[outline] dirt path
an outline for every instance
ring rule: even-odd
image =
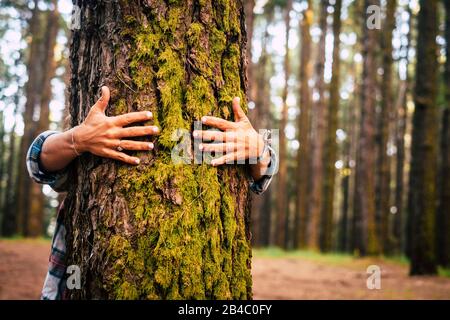
[[[0,300],[9,299],[39,299],[42,286],[46,273],[47,268],[48,256],[50,249],[50,243],[42,241],[0,241]]]
[[[450,279],[432,277],[408,278],[406,267],[390,263],[365,260],[356,260],[340,264],[330,263],[297,257],[287,258],[257,257],[253,260],[254,299],[450,299]],[[45,276],[50,243],[42,241],[0,241],[0,299],[37,299]],[[366,286],[367,275],[366,270],[367,266],[374,263],[380,265],[382,272],[382,290],[368,290]]]

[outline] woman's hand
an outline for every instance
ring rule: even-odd
[[[255,180],[259,180],[265,173],[270,163],[270,153],[266,152],[263,156],[264,148],[264,138],[256,132],[240,105],[240,98],[233,98],[233,110],[235,118],[235,122],[227,121],[216,117],[206,116],[202,118],[202,124],[219,129],[222,131],[208,130],[198,130],[193,133],[194,137],[203,141],[214,141],[214,143],[204,143],[200,144],[199,149],[203,152],[210,152],[221,153],[224,155],[211,161],[211,165],[218,166],[229,163],[234,163],[235,161],[260,158],[262,160],[251,166],[252,175]]]
[[[153,149],[153,143],[129,140],[128,138],[154,135],[159,133],[159,129],[155,126],[147,126],[125,127],[135,123],[144,122],[152,119],[152,113],[148,111],[140,112],[135,112],[113,117],[106,117],[105,112],[108,105],[110,97],[110,92],[108,87],[102,87],[102,96],[92,108],[84,122],[73,130],[74,146],[78,153],[89,152],[97,156],[109,158],[121,161],[130,164],[139,164],[139,158],[132,157],[122,152],[122,150],[139,151],[148,151]]]
[[[110,91],[108,87],[102,87],[102,96],[91,109],[87,117],[83,123],[65,132],[49,136],[45,141],[42,148],[40,156],[40,163],[43,169],[48,172],[54,172],[62,170],[81,153],[88,152],[98,156],[118,160],[132,165],[136,165],[140,163],[140,159],[126,154],[122,150],[139,151],[148,151],[153,149],[153,144],[149,142],[134,141],[126,138],[148,136],[158,134],[160,130],[155,126],[147,126],[125,127],[135,123],[144,122],[152,119],[152,112],[135,112],[113,117],[106,117],[105,112],[108,105],[110,97]]]

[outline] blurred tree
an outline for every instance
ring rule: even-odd
[[[442,121],[443,121],[441,137],[441,168],[440,177],[441,181],[440,188],[440,195],[438,215],[438,228],[437,232],[438,236],[438,256],[439,264],[446,267],[450,267],[450,183],[450,99],[450,0],[444,0],[446,11],[445,29],[446,49],[446,59],[444,80],[446,84],[445,89],[446,98]]]
[[[333,209],[336,171],[335,173],[335,164],[337,160],[337,151],[336,132],[338,128],[338,116],[340,97],[340,37],[342,22],[341,23],[342,0],[337,0],[334,6],[333,21],[333,35],[334,39],[333,52],[332,80],[330,86],[330,95],[329,108],[327,122],[328,124],[326,133],[324,155],[323,161],[324,165],[324,171],[323,188],[324,192],[322,213],[322,229],[323,227],[321,246],[322,251],[330,251],[333,247],[332,233],[333,223]],[[341,233],[346,236],[347,232],[347,210],[344,210],[344,215],[342,219],[344,225],[342,228]],[[344,195],[344,201],[348,201],[346,195]],[[347,242],[344,238],[343,243]]]
[[[420,6],[418,32],[417,62],[416,71],[415,106],[413,121],[412,154],[410,177],[409,204],[408,209],[411,221],[411,271],[411,275],[435,274],[437,272],[436,261],[435,234],[436,206],[437,198],[436,181],[438,126],[437,92],[438,88],[438,68],[437,55],[438,49],[436,39],[438,32],[438,0],[420,0]]]
[[[404,252],[405,246],[405,231],[406,231],[404,206],[406,198],[407,190],[405,182],[406,175],[405,170],[406,151],[405,148],[405,135],[407,131],[407,125],[410,121],[409,120],[407,107],[408,101],[408,96],[411,91],[412,76],[410,71],[411,61],[409,55],[412,45],[413,25],[414,17],[411,8],[408,3],[407,8],[409,29],[406,37],[407,43],[404,56],[406,70],[405,79],[399,84],[399,92],[396,107],[396,144],[395,183],[395,206],[397,211],[394,220],[393,232],[394,236],[394,251],[398,254]]]
[[[380,249],[385,253],[391,253],[392,245],[392,239],[390,223],[391,190],[390,186],[391,178],[391,168],[390,157],[388,154],[388,149],[390,141],[392,128],[394,95],[393,94],[393,47],[392,43],[393,37],[393,33],[396,24],[395,17],[397,2],[396,0],[387,0],[386,9],[386,15],[381,36],[382,63],[383,73],[383,81],[381,81],[381,110],[378,117],[377,132],[377,150],[376,193],[376,204],[377,216],[380,222],[380,229],[378,233],[380,241]]]
[[[36,134],[48,130],[50,121],[49,117],[50,113],[49,106],[52,95],[51,81],[55,75],[56,64],[54,55],[55,51],[56,39],[59,28],[59,15],[58,11],[57,0],[52,0],[52,8],[45,14],[47,23],[44,34],[42,58],[42,86],[39,99],[39,119],[36,125]],[[26,235],[32,237],[37,237],[43,234],[44,209],[45,203],[45,197],[42,191],[42,186],[32,181],[29,201],[30,205],[27,222]]]
[[[77,1],[83,23],[80,30],[74,30],[71,48],[70,112],[73,126],[83,120],[94,101],[99,85],[106,84],[111,88],[112,98],[108,114],[115,115],[138,110],[153,111],[155,124],[161,127],[161,134],[155,142],[155,153],[140,153],[141,163],[137,168],[85,154],[73,164],[71,176],[73,182],[64,203],[67,232],[68,264],[76,264],[81,268],[82,289],[70,291],[70,298],[175,299],[251,299],[251,255],[249,222],[248,183],[244,168],[233,166],[214,168],[206,164],[176,164],[171,161],[171,150],[179,143],[172,140],[176,129],[190,130],[194,120],[199,120],[205,113],[231,119],[231,101],[234,96],[240,96],[246,108],[245,54],[246,40],[243,0],[231,0],[192,2],[158,0],[144,3],[100,2]]]
[[[380,252],[379,243],[376,231],[375,216],[375,170],[376,148],[375,140],[376,114],[377,68],[376,58],[377,52],[377,39],[380,32],[376,29],[369,29],[365,22],[363,25],[363,58],[364,62],[363,73],[363,80],[361,91],[361,108],[360,131],[358,145],[358,152],[356,166],[356,186],[354,204],[354,216],[356,223],[354,232],[355,234],[355,249],[362,255],[374,255]],[[380,6],[380,0],[365,0],[364,5],[366,9],[372,6]]]
[[[297,153],[297,174],[298,178],[297,183],[296,220],[296,248],[305,248],[309,242],[309,246],[318,250],[318,221],[317,217],[312,217],[311,223],[311,233],[308,239],[307,234],[308,189],[308,184],[310,157],[309,151],[310,139],[310,123],[311,101],[312,97],[309,82],[312,76],[313,71],[312,60],[312,43],[310,31],[314,18],[314,10],[312,1],[308,0],[306,9],[304,10],[300,24],[301,47],[300,56],[299,88],[300,114],[298,118],[298,140],[300,146]]]
[[[26,101],[23,113],[24,131],[19,150],[18,175],[17,198],[15,204],[17,223],[17,233],[27,235],[28,232],[27,227],[28,215],[30,211],[30,193],[32,181],[29,178],[26,166],[26,155],[28,148],[31,144],[36,134],[36,125],[33,117],[38,104],[39,94],[41,90],[42,76],[41,67],[42,69],[40,50],[42,41],[41,16],[42,12],[39,8],[39,0],[34,0],[34,6],[29,23],[28,35],[30,39],[27,66],[28,79],[25,90]]]
[[[280,159],[278,177],[277,200],[277,223],[276,234],[278,246],[286,248],[288,239],[287,228],[288,195],[287,192],[287,141],[285,131],[288,119],[288,108],[287,101],[289,90],[289,79],[291,75],[291,68],[289,44],[290,25],[291,21],[290,15],[292,10],[293,0],[286,0],[284,11],[284,22],[286,31],[285,38],[284,76],[284,85],[282,93],[282,109],[279,129],[280,133],[279,146],[279,157]]]
[[[328,13],[329,1],[320,1],[320,8],[319,27],[321,31],[318,45],[317,56],[315,67],[315,86],[318,99],[313,105],[312,114],[311,143],[310,172],[308,178],[308,182],[310,185],[310,201],[308,201],[308,213],[309,217],[308,221],[309,225],[308,228],[310,233],[314,227],[310,222],[313,222],[318,225],[317,220],[320,220],[320,249],[324,251],[330,251],[326,248],[325,240],[332,231],[328,226],[328,222],[321,218],[321,213],[323,189],[323,156],[324,138],[326,126],[327,109],[326,111],[327,99],[325,95],[327,88],[325,81],[326,41],[328,30]],[[313,231],[313,237],[317,237]],[[316,226],[316,232],[318,231]]]

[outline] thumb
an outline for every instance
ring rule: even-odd
[[[240,105],[240,99],[239,97],[235,97],[233,100],[233,110],[235,117],[235,121],[240,122],[238,121],[246,120],[247,118],[247,117]]]
[[[102,93],[101,97],[96,103],[93,107],[94,108],[103,113],[105,113],[107,107],[109,103],[110,97],[110,90],[107,86],[103,86],[101,89]]]

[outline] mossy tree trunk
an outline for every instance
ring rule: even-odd
[[[150,110],[155,114],[154,123],[161,127],[161,135],[155,139],[155,152],[139,154],[142,163],[136,168],[85,154],[74,164],[72,175],[73,182],[65,202],[65,222],[67,229],[68,263],[78,265],[81,271],[82,289],[69,292],[70,298],[147,299],[248,299],[252,297],[250,232],[249,224],[248,185],[243,167],[228,166],[217,169],[206,165],[174,165],[171,160],[171,150],[178,142],[171,140],[176,128],[191,130],[194,121],[206,114],[231,119],[231,101],[234,96],[240,96],[244,100],[246,92],[246,39],[243,2],[239,0],[172,1],[156,0],[143,2],[113,1],[75,1],[81,9],[81,30],[74,30],[71,47],[71,69],[70,98],[72,125],[76,125],[85,118],[101,84],[111,87],[112,97],[108,111],[111,116],[131,111]]]
[[[438,0],[421,0],[420,5],[421,9],[419,14],[418,35],[418,44],[416,74],[415,103],[415,110],[413,118],[413,131],[412,140],[409,201],[409,217],[411,221],[410,253],[411,259],[411,275],[433,274],[437,272],[436,261],[435,230],[437,197],[436,182],[438,126],[438,109],[437,105],[438,79],[438,62],[437,58],[438,50],[436,39],[438,32]]]
[[[356,250],[362,255],[379,254],[379,248],[378,238],[376,233],[375,208],[375,165],[376,153],[375,134],[377,71],[376,55],[377,41],[379,33],[376,29],[368,29],[365,22],[363,25],[363,57],[364,61],[363,74],[361,93],[361,108],[360,131],[358,146],[358,151],[356,165],[354,218],[356,223],[354,229],[356,244]],[[380,0],[365,0],[364,8],[374,5],[380,6]]]

